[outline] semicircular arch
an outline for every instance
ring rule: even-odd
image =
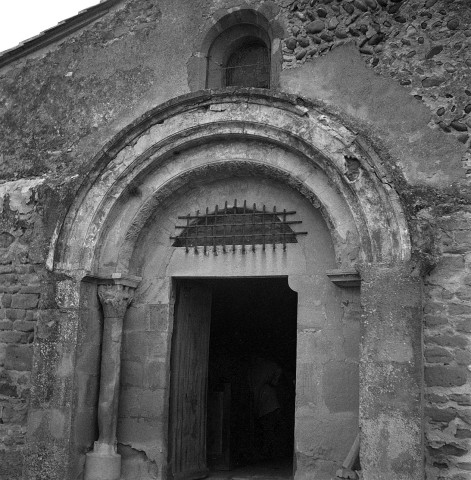
[[[345,242],[348,231],[355,230],[364,261],[392,262],[409,259],[410,245],[407,225],[395,191],[380,181],[382,167],[371,148],[367,150],[356,134],[315,105],[299,106],[295,98],[252,89],[235,91],[229,90],[210,95],[206,92],[180,98],[148,113],[115,138],[99,156],[96,168],[82,187],[64,222],[59,226],[57,240],[51,248],[49,267],[68,272],[75,270],[94,272],[99,271],[100,245],[104,245],[114,225],[119,224],[123,235],[118,246],[129,257],[133,240],[151,215],[158,201],[200,175],[213,175],[236,168],[244,169],[259,168],[259,174],[278,178],[299,191],[320,208],[336,242]],[[202,156],[199,164],[186,164],[176,161],[180,154],[202,146],[213,145],[231,141],[270,146],[273,155],[268,157],[246,148],[243,156],[230,156],[209,161]],[[152,183],[143,181],[152,177]]]

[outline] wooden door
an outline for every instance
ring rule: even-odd
[[[175,480],[188,480],[206,477],[208,471],[206,460],[206,419],[207,385],[211,304],[211,289],[202,283],[183,281],[178,285],[173,336],[172,340],[169,427],[169,475]]]

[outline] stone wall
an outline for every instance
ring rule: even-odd
[[[471,433],[471,389],[469,379],[471,330],[471,211],[468,207],[462,211],[443,216],[437,222],[440,235],[439,242],[443,255],[434,271],[426,278],[425,333],[425,397],[426,439],[427,449],[426,454],[428,479],[467,479],[471,470],[471,458],[469,452]]]
[[[0,397],[0,478],[16,479],[21,477],[21,471],[23,460],[22,453],[25,440],[33,350],[34,331],[37,319],[44,265],[39,237],[41,232],[40,209],[40,202],[37,196],[37,186],[43,181],[37,180],[18,181],[0,185],[0,204],[2,208],[0,216]]]
[[[468,131],[471,127],[471,90],[469,86],[471,78],[471,10],[465,0],[296,0],[289,6],[287,15],[290,35],[284,42],[283,68],[295,68],[317,57],[327,55],[333,49],[351,41],[357,46],[367,65],[380,75],[391,78],[428,107],[432,114],[429,125],[433,128],[441,128],[469,148],[463,162],[467,172],[471,176],[471,154]]]

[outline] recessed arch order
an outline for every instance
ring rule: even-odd
[[[348,267],[344,252],[353,241],[360,249],[359,262],[389,263],[407,261],[410,257],[410,241],[406,222],[396,192],[387,184],[380,181],[384,175],[380,160],[362,138],[319,107],[286,95],[277,95],[265,90],[247,89],[228,89],[215,92],[206,91],[180,97],[150,111],[121,132],[105,146],[97,156],[94,168],[85,180],[65,218],[57,227],[48,262],[49,269],[70,273],[78,271],[96,274],[105,273],[100,261],[103,245],[112,245],[120,261],[111,267],[129,273],[128,260],[138,234],[161,202],[191,182],[236,174],[271,178],[287,184],[311,201],[322,213],[331,232],[339,268]],[[244,148],[230,152],[222,158],[201,154],[190,162],[182,158],[181,153],[198,147],[232,143],[244,144]],[[271,155],[262,154],[262,146],[269,146]],[[355,166],[353,174],[349,169],[352,159]]]

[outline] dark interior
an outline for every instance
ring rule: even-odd
[[[294,433],[294,407],[295,387],[297,294],[289,288],[287,278],[246,278],[242,279],[220,279],[212,282],[212,304],[209,360],[207,437],[208,465],[215,470],[227,470],[244,465],[285,460],[292,462]],[[276,413],[276,420],[270,420],[272,441],[266,441],[266,427],[257,415],[254,405],[253,370],[256,362],[271,365],[278,365],[280,374],[273,386],[280,409]],[[270,443],[269,450],[264,443]]]

